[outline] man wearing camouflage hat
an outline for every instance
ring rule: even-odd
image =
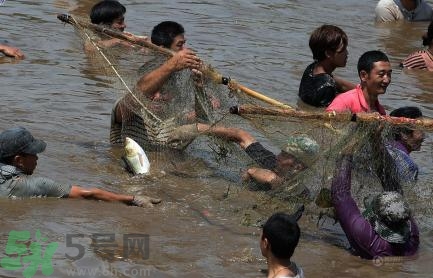
[[[46,147],[46,143],[42,140],[34,138],[29,131],[22,127],[15,127],[3,131],[0,135],[0,196],[12,198],[35,197],[79,198],[82,198],[107,201],[118,201],[130,205],[145,207],[150,207],[154,204],[158,203],[162,200],[152,198],[145,196],[137,196],[118,194],[95,188],[85,188],[75,185],[65,185],[57,183],[53,180],[41,177],[35,177],[31,176],[37,166],[38,154],[44,151]]]
[[[356,203],[351,195],[351,183],[352,155],[348,154],[344,154],[340,159],[337,166],[336,173],[332,182],[331,190],[332,202],[336,212],[336,216],[349,241],[350,245],[354,250],[355,254],[367,259],[386,256],[408,256],[412,255],[417,251],[419,244],[419,230],[411,214],[408,204],[403,200],[403,196],[399,193],[394,191],[387,191],[375,196],[371,202],[366,205],[366,209],[362,215]]]

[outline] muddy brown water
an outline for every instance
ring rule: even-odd
[[[60,182],[88,185],[135,194],[144,193],[162,198],[163,204],[151,209],[132,208],[117,204],[77,200],[0,200],[2,214],[0,248],[3,258],[9,231],[29,230],[34,238],[37,229],[51,242],[58,242],[59,246],[53,258],[54,277],[265,277],[260,271],[266,267],[258,246],[260,229],[253,225],[257,215],[268,215],[279,208],[277,203],[268,204],[256,212],[254,204],[266,204],[266,195],[241,189],[239,182],[216,175],[201,164],[184,165],[183,173],[173,174],[167,166],[173,158],[168,154],[149,154],[153,165],[152,176],[139,179],[130,177],[119,165],[121,150],[108,144],[110,112],[117,95],[110,90],[113,81],[92,67],[82,51],[82,45],[70,26],[64,26],[55,17],[57,13],[71,12],[84,17],[96,1],[41,0],[35,1],[8,0],[0,8],[1,22],[0,39],[22,49],[26,55],[26,60],[15,62],[8,58],[0,58],[1,99],[0,130],[15,125],[23,125],[48,142],[48,149],[39,157],[37,175],[48,176]],[[382,101],[388,111],[403,105],[419,105],[426,116],[433,117],[433,73],[401,71],[398,67],[400,60],[412,51],[421,47],[420,38],[428,23],[395,23],[377,26],[374,22],[374,8],[377,1],[331,0],[309,1],[265,0],[249,1],[124,1],[127,7],[127,31],[138,34],[147,34],[155,24],[163,20],[175,20],[183,24],[187,31],[188,45],[196,50],[200,56],[226,74],[257,90],[288,103],[296,104],[299,81],[304,69],[312,60],[307,41],[312,30],[324,22],[341,26],[349,36],[349,59],[346,67],[335,73],[357,83],[356,62],[361,53],[368,50],[381,49],[388,53],[393,66],[393,81]],[[301,221],[302,237],[293,259],[304,268],[306,277],[431,277],[433,245],[431,213],[423,213],[420,249],[416,257],[406,261],[368,261],[352,256],[343,248],[347,243],[341,230],[330,221],[317,229],[317,214],[308,211]],[[413,155],[422,170],[420,176],[422,183],[429,185],[433,175],[431,138],[429,133],[422,150]],[[124,257],[124,236],[133,234],[149,235],[148,259],[137,253]],[[113,246],[102,248],[95,238],[99,233],[114,236]],[[22,277],[24,268],[14,271],[0,268],[0,277]],[[83,247],[83,256],[80,260],[67,259],[78,255],[78,250],[67,243],[67,238]],[[45,277],[39,270],[34,277]],[[229,197],[225,197],[229,186]]]

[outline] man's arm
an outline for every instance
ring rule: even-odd
[[[1,52],[5,55],[9,57],[12,57],[20,59],[24,58],[24,54],[22,53],[20,49],[13,47],[1,44],[0,45],[0,52]]]
[[[168,60],[158,68],[143,76],[137,81],[135,91],[139,94],[138,98],[144,96],[151,99],[162,87],[172,73],[188,68],[193,69],[198,69],[201,65],[201,60],[196,56],[194,52],[188,49],[185,49],[176,53]],[[130,95],[126,95],[121,102],[118,103],[115,112],[115,122],[120,123],[131,114],[128,108],[128,105],[136,103],[135,102]]]
[[[174,72],[182,70],[187,68],[194,69],[199,69],[201,63],[200,59],[196,56],[194,52],[188,49],[184,49],[176,53],[168,60],[158,68],[151,72],[141,77],[138,81],[136,85],[137,91],[146,96],[151,97],[155,92],[159,91],[165,82],[170,76]]]
[[[248,132],[242,129],[236,128],[231,128],[219,126],[212,126],[205,124],[198,123],[197,128],[199,133],[208,134],[224,138],[227,140],[233,141],[239,144],[242,149],[246,149],[246,148],[257,140]]]
[[[68,195],[69,198],[81,198],[98,200],[107,201],[117,201],[122,202],[129,205],[133,205],[143,207],[151,207],[155,204],[162,202],[160,199],[156,199],[145,196],[137,196],[118,194],[96,188],[85,188],[76,185],[72,185],[71,189]]]

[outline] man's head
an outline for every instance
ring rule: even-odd
[[[377,50],[369,51],[362,54],[358,61],[358,73],[361,80],[361,85],[363,89],[365,88],[369,94],[377,96],[377,95],[385,93],[387,88],[391,81],[391,75],[392,71],[390,63],[388,58],[385,53]]]
[[[153,44],[167,48],[177,52],[183,49],[186,42],[185,36],[184,35],[185,31],[183,27],[179,23],[171,21],[164,21],[155,26],[152,31],[151,37],[151,41]]]
[[[27,174],[32,174],[36,166],[37,154],[42,152],[46,149],[46,144],[44,141],[36,139],[23,127],[15,127],[3,131],[0,135],[0,162],[14,166],[20,169]]]
[[[348,53],[347,48],[348,43],[348,39],[346,34],[343,30],[336,26],[330,25],[322,25],[322,26],[314,30],[310,37],[309,44],[311,50],[313,54],[313,58],[319,62],[329,58],[333,59],[335,66],[339,67],[343,67],[346,65]]]
[[[275,257],[279,259],[290,259],[292,256],[296,247],[298,244],[300,236],[300,229],[297,223],[296,217],[283,213],[275,213],[268,219],[263,227],[263,230],[260,242],[260,246],[262,254],[266,258],[270,256],[269,251]]]
[[[400,141],[405,145],[409,152],[415,151],[419,151],[423,142],[425,138],[425,133],[421,130],[404,127],[395,127],[392,131],[394,139]],[[416,119],[422,117],[422,113],[418,107],[405,106],[394,110],[390,113],[390,116],[395,117],[403,117],[412,119]]]
[[[409,238],[411,229],[410,220],[411,213],[408,204],[404,201],[403,197],[400,193],[393,191],[385,192],[378,195],[368,204],[366,204],[366,209],[363,214],[367,218],[374,229],[379,236],[388,242],[401,244],[406,242]]]
[[[292,154],[283,150],[277,155],[276,168],[273,170],[279,175],[285,176],[288,172],[292,173],[296,173],[305,169],[306,165]]]
[[[126,12],[126,8],[121,4],[117,1],[113,0],[103,0],[92,7],[90,15],[91,23],[96,24],[101,24],[106,25],[113,29],[123,32],[126,27],[124,20],[124,15]]]

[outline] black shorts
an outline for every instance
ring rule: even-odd
[[[245,152],[257,163],[263,168],[270,170],[274,170],[276,167],[277,163],[277,159],[275,154],[265,148],[258,142],[254,142],[245,149]]]

